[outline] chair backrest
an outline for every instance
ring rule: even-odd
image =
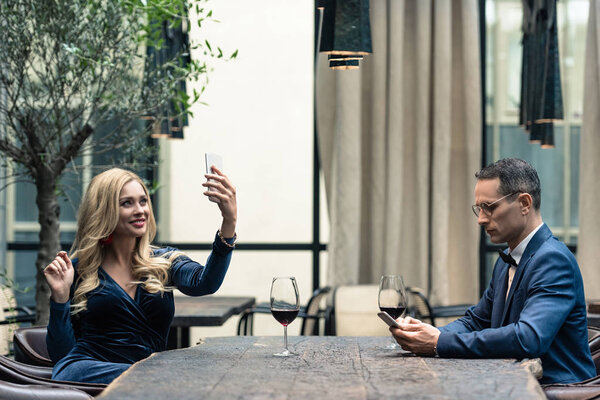
[[[73,382],[54,380],[31,375],[17,366],[14,361],[0,355],[0,381],[9,382],[22,385],[36,385],[51,386],[76,389],[83,391],[93,396],[100,394],[108,385],[96,383],[89,383]]]
[[[52,366],[54,365],[49,356],[46,344],[46,336],[47,330],[45,326],[33,326],[31,327],[19,328],[14,331],[14,342],[15,360],[27,364],[43,366]]]
[[[378,298],[379,286],[375,284],[371,285],[361,285],[341,286],[336,289],[333,297],[333,305],[335,324],[335,334],[339,336],[390,336],[389,327],[376,315],[379,311],[378,304]]]
[[[11,287],[0,285],[0,354],[7,355],[12,347],[12,345],[14,332],[19,328],[19,324],[24,323],[32,324],[35,320],[35,313],[27,307],[18,306],[15,298],[14,291]]]
[[[593,327],[588,327],[588,333],[589,343],[590,349],[595,366],[597,375],[600,375],[600,329]]]
[[[304,310],[304,317],[302,320],[301,335],[319,335],[319,321],[324,315],[325,309],[322,304],[332,289],[329,287],[323,287],[314,291]]]
[[[27,364],[19,362],[8,357],[2,357],[1,363],[8,366],[12,369],[19,371],[24,374],[39,378],[52,379],[52,372],[53,368],[51,367],[40,366]]]
[[[34,399],[57,400],[87,400],[95,398],[82,391],[76,389],[70,388],[35,385],[23,385],[0,381],[0,398],[6,400],[29,400]]]
[[[588,324],[588,341],[591,342],[595,339],[599,337],[600,337],[600,328],[595,327],[593,326],[589,326]]]
[[[409,314],[413,317],[422,321],[427,322],[435,326],[435,321],[433,315],[432,309],[428,299],[421,288],[415,287],[406,287],[408,297],[409,307]]]
[[[587,400],[598,399],[600,396],[600,385],[596,384],[552,384],[543,386],[544,393],[548,400]]]
[[[0,325],[0,355],[8,355],[10,347],[9,344],[10,336],[10,324],[5,325]],[[0,321],[5,321],[6,319],[5,314],[2,307],[0,309]]]
[[[0,285],[0,307],[3,309],[13,309],[17,307],[16,297],[15,297],[13,289],[4,285]]]
[[[13,289],[0,284],[0,321],[4,321],[10,317],[16,315],[16,300]],[[0,325],[0,354],[4,355],[8,354],[11,346],[10,345],[13,336],[13,332],[18,328],[18,324],[10,323],[11,324]]]

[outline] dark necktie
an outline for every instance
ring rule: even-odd
[[[498,251],[499,255],[505,263],[517,267],[517,264],[513,257],[509,254],[507,254],[502,251]]]

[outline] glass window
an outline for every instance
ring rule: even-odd
[[[521,43],[522,5],[520,0],[486,0],[486,49],[485,60],[486,82],[486,144],[485,154],[487,163],[506,157],[517,157],[526,160],[537,169],[542,184],[542,203],[541,208],[543,219],[557,236],[570,245],[576,244],[578,232],[579,144],[583,104],[583,70],[589,0],[565,0],[557,3],[560,62],[565,119],[554,124],[555,144],[554,149],[542,149],[539,144],[529,143],[527,134],[518,125],[518,112],[520,99],[522,50]],[[490,271],[493,266],[494,257],[487,257],[486,270]],[[487,238],[488,250],[493,247]]]

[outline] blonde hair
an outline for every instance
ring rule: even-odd
[[[117,168],[113,168],[99,174],[92,179],[83,198],[78,212],[77,223],[77,232],[71,251],[71,258],[78,258],[77,269],[78,277],[72,301],[72,313],[75,314],[87,309],[87,295],[99,286],[98,270],[103,262],[105,251],[105,246],[101,244],[101,239],[106,238],[113,233],[119,221],[119,196],[124,185],[132,181],[138,182],[142,187],[147,197],[147,202],[149,209],[146,232],[137,241],[130,261],[135,283],[142,284],[144,289],[150,293],[162,292],[172,289],[165,287],[168,279],[168,271],[173,260],[183,253],[174,251],[166,258],[162,256],[155,257],[152,252],[155,247],[150,244],[156,235],[156,224],[148,191],[142,180],[133,172]]]

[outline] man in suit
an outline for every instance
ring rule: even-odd
[[[476,173],[475,204],[472,208],[493,243],[507,243],[508,248],[496,262],[490,283],[478,304],[470,308],[463,317],[439,329],[410,317],[400,320],[400,328],[389,328],[401,347],[420,355],[437,355],[450,358],[541,358],[543,370],[542,383],[573,383],[596,376],[587,339],[587,325],[585,300],[582,279],[578,265],[573,255],[564,244],[557,239],[543,222],[540,212],[541,192],[539,178],[534,168],[522,160],[511,158],[497,161]]]

